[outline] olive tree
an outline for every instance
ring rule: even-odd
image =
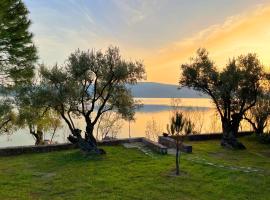
[[[14,95],[15,97],[15,103],[17,110],[15,118],[13,125],[19,128],[27,128],[30,134],[34,137],[35,141],[35,145],[40,145],[45,144],[44,139],[44,133],[50,131],[54,134],[57,129],[61,126],[61,119],[59,114],[53,109],[43,104],[39,99],[43,97],[38,96],[39,90],[40,85],[35,83],[35,82],[32,78],[32,83],[21,85],[16,87]]]
[[[206,94],[211,98],[221,119],[223,133],[223,137],[221,143],[222,146],[236,149],[243,149],[246,147],[236,139],[241,120],[246,112],[256,105],[258,95],[261,93],[260,81],[263,79],[263,68],[255,54],[242,55],[237,58],[231,59],[225,67],[220,72],[217,68],[213,61],[209,58],[208,53],[205,49],[199,49],[197,52],[197,57],[191,59],[191,63],[181,65],[182,73],[179,83],[181,87],[189,87]]]
[[[67,124],[71,133],[68,138],[70,142],[76,144],[84,151],[89,152],[102,153],[103,151],[98,148],[96,139],[93,134],[94,128],[102,114],[109,111],[114,111],[118,113],[125,119],[130,119],[134,116],[136,105],[130,91],[127,86],[129,84],[136,84],[138,80],[144,79],[145,75],[144,65],[140,62],[127,61],[121,58],[118,47],[109,47],[106,52],[98,51],[82,51],[78,50],[70,55],[66,62],[63,66],[55,66],[50,69],[42,67],[40,71],[42,76],[42,81],[43,87],[41,92],[43,97],[47,97],[46,104],[56,110]],[[75,125],[74,118],[82,118],[85,123],[84,135]]]
[[[268,124],[270,116],[270,97],[268,92],[267,94],[261,95],[258,99],[256,105],[252,108],[251,108],[249,112],[245,114],[244,119],[250,123],[254,131],[257,136],[261,136],[264,132],[264,131]]]
[[[41,145],[45,144],[44,137],[45,132],[52,132],[52,134],[54,134],[57,128],[61,126],[61,120],[60,120],[58,115],[53,111],[55,110],[49,110],[51,109],[46,110],[38,108],[34,108],[30,106],[24,106],[26,107],[21,107],[19,110],[18,116],[16,118],[16,125],[21,128],[26,128],[29,130],[29,134],[30,134],[34,137],[35,141],[35,145]]]

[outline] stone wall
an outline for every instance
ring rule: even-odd
[[[142,138],[142,142],[149,148],[154,151],[161,154],[167,154],[167,147],[161,144],[150,140],[146,138]]]
[[[118,139],[108,140],[98,141],[98,145],[108,146],[119,145],[125,143],[140,142],[142,142],[142,137],[133,137],[135,138],[130,138]]]
[[[74,145],[70,143],[65,143],[63,144],[53,144],[47,145],[33,146],[22,146],[8,147],[0,148],[0,156],[8,156],[24,154],[31,153],[41,153],[54,151],[58,151],[72,149],[78,148]],[[108,146],[119,145],[124,143],[141,142],[142,142],[148,147],[154,151],[158,153],[165,154],[167,153],[167,148],[155,142],[154,142],[142,137],[135,137],[137,138],[132,138],[120,139],[110,140],[100,141],[99,140],[98,145],[104,146]]]
[[[211,133],[207,134],[196,134],[192,135],[184,136],[184,139],[190,141],[195,141],[210,140],[214,140],[221,139],[222,137],[222,133]],[[237,136],[238,137],[242,137],[251,135],[254,133],[251,131],[242,131],[244,132],[239,132]],[[175,136],[169,136],[173,138]]]
[[[0,148],[0,156],[8,156],[24,154],[31,153],[41,153],[55,151],[65,150],[72,149],[76,148],[76,146],[70,143],[67,143],[63,144],[53,144],[49,145],[31,146],[20,146],[10,147]]]
[[[155,151],[162,154],[166,154],[167,152],[167,147],[170,148],[174,148],[175,146],[173,139],[169,137],[165,137],[161,136],[159,138],[159,143],[150,140],[142,137],[122,139],[108,140],[98,142],[98,145],[109,145],[107,146],[115,145],[119,145],[125,143],[138,142],[142,142],[148,147],[154,151]],[[65,144],[56,144],[36,146],[22,146],[10,147],[0,148],[0,156],[7,156],[24,154],[29,153],[39,153],[64,150],[72,149],[76,148],[76,146],[72,144],[68,143],[63,143]],[[214,133],[210,134],[205,134],[191,135],[186,137],[187,140],[191,141],[210,140],[221,139],[222,135],[221,133]],[[181,150],[185,152],[190,153],[192,152],[192,146],[188,145],[183,145],[183,146]],[[238,137],[247,136],[252,134],[252,132],[239,132]]]
[[[164,146],[166,146],[168,148],[176,148],[176,144],[174,139],[170,137],[159,136],[158,141],[158,142]],[[188,153],[192,153],[192,147],[191,145],[183,144],[180,147],[180,151]]]

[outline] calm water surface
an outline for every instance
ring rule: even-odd
[[[161,133],[166,131],[166,126],[169,121],[172,115],[171,98],[141,98],[140,101],[145,105],[137,111],[135,117],[135,121],[130,123],[125,121],[122,122],[122,127],[119,131],[117,137],[120,138],[128,138],[130,133],[131,137],[146,136],[147,130],[155,130]],[[181,98],[180,101],[181,109],[185,116],[189,118],[194,122],[195,126],[195,131],[201,133],[221,132],[221,127],[219,118],[210,99],[204,98]],[[33,137],[25,130],[20,130],[9,136],[0,136],[0,147],[10,146],[29,145],[33,145],[34,141]],[[62,126],[64,127],[58,130],[54,140],[60,143],[68,141],[66,139],[69,133],[67,126]],[[241,130],[249,130],[252,128],[246,123],[242,123]],[[83,129],[84,125],[83,120],[77,120],[76,125]],[[50,134],[46,134],[44,139],[48,139],[52,136]],[[155,139],[154,134],[151,134],[151,139]]]

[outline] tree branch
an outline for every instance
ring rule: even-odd
[[[8,119],[0,125],[0,130],[10,122],[11,122],[11,118]]]
[[[245,115],[244,114],[244,118],[242,118],[249,122],[252,126],[254,130],[257,130],[256,124],[249,118]]]

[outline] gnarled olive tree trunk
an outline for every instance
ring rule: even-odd
[[[44,143],[43,136],[43,132],[38,130],[39,131],[31,131],[30,129],[30,134],[34,136],[35,140],[35,145],[43,145]]]
[[[92,122],[87,122],[85,136],[86,141],[89,141],[87,142],[94,144],[92,145],[97,145],[97,143],[96,139],[93,135],[94,127],[95,126],[90,123]]]
[[[222,126],[223,136],[221,142],[221,146],[228,148],[235,149],[246,149],[246,148],[242,143],[237,140],[237,136],[240,124],[241,118],[239,115],[234,115],[231,120],[226,118],[222,118]]]
[[[79,129],[75,129],[72,131],[72,135],[70,135],[68,136],[68,140],[72,143],[77,145],[82,151],[86,153],[105,154],[106,152],[102,149],[98,148],[97,142],[93,135],[94,126],[91,124],[87,124],[86,128],[85,137],[82,137],[81,130]]]

